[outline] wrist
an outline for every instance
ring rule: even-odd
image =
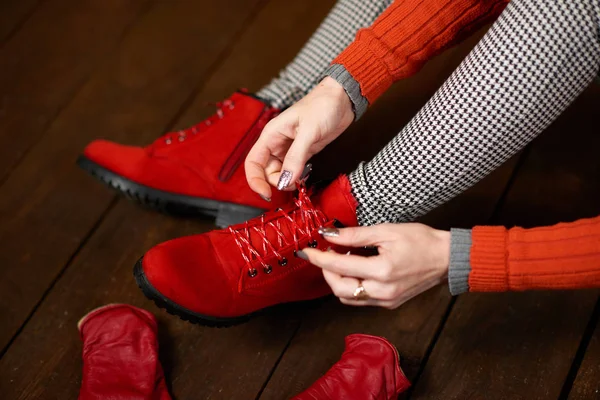
[[[367,107],[366,105],[360,107],[360,112],[358,112],[355,100],[351,94],[357,91],[360,95],[360,89],[357,84],[353,85],[348,82],[348,79],[343,79],[339,75],[326,75],[320,82],[336,93],[340,106],[344,111],[346,113],[352,115],[352,121],[359,118]]]
[[[446,279],[448,274],[450,259],[451,234],[449,231],[439,230],[434,230],[434,236],[436,239],[435,251],[436,257],[436,267],[440,277]]]
[[[318,84],[321,86],[331,94],[337,99],[339,105],[343,107],[344,110],[352,111],[352,104],[351,100],[346,92],[345,88],[336,80],[331,77],[327,76]]]

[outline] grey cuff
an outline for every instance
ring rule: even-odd
[[[345,68],[343,65],[337,64],[333,64],[323,73],[323,77],[329,76],[342,85],[349,97],[353,105],[353,110],[355,114],[355,121],[361,117],[367,109],[369,104],[368,101],[361,93],[360,85]]]
[[[470,260],[470,252],[472,243],[471,236],[471,230],[467,229],[461,229],[451,228],[450,261],[448,275],[449,288],[452,295],[456,295],[470,291],[469,288],[468,280],[471,269]]]

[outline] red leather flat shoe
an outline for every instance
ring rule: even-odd
[[[78,165],[104,183],[132,199],[152,208],[178,215],[189,215],[198,214],[216,217],[216,224],[221,227],[242,222],[261,214],[267,209],[285,204],[292,198],[290,192],[274,192],[270,203],[262,199],[250,189],[247,183],[243,166],[243,161],[264,127],[279,111],[256,97],[244,92],[236,92],[229,98],[218,104],[217,114],[187,129],[168,133],[146,147],[127,146],[104,140],[96,140],[89,144],[77,161]]]
[[[138,284],[147,297],[154,300],[158,305],[188,321],[211,326],[227,326],[246,321],[252,316],[276,305],[313,300],[329,295],[331,291],[323,277],[321,269],[296,256],[296,252],[308,246],[324,250],[331,245],[320,237],[317,229],[338,224],[346,226],[356,226],[356,202],[350,190],[350,185],[346,176],[340,176],[322,191],[311,197],[306,188],[300,185],[297,198],[282,208],[276,209],[245,223],[207,233],[174,239],[158,245],[148,251],[133,269]]]
[[[147,311],[126,304],[111,304],[91,311],[79,321],[78,326],[83,344],[83,374],[79,397],[79,400],[170,400],[161,365],[158,358],[157,324],[153,315]]]
[[[346,337],[345,341],[346,345],[340,360],[324,375],[320,378],[307,390],[291,399],[294,400],[388,400],[397,399],[399,394],[410,388],[410,383],[404,374],[400,366],[400,358],[396,349],[386,338],[361,334],[353,334]]]

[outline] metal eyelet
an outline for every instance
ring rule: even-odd
[[[295,249],[293,252],[294,257],[298,257],[297,252]]]
[[[272,268],[271,265],[268,265],[263,268],[263,269],[266,274],[270,274],[272,272]]]
[[[308,246],[312,248],[316,248],[318,245],[318,244],[317,240],[313,240],[313,241],[308,242]]]
[[[284,257],[280,260],[278,260],[279,265],[283,267],[284,266],[286,266],[288,262],[287,258]]]
[[[209,120],[208,120],[204,123],[208,126],[212,125],[212,122]]]
[[[186,138],[185,136],[179,136],[178,140],[180,141],[178,142],[183,142]]]
[[[169,138],[165,140],[165,143],[168,145],[170,145],[172,142],[173,141]]]
[[[248,276],[251,278],[255,277],[257,274],[257,270],[254,268],[252,268],[248,270]]]

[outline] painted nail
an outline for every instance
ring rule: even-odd
[[[291,182],[292,174],[290,171],[284,170],[281,174],[277,186],[278,190],[282,190],[289,186],[290,182]]]
[[[297,257],[302,258],[300,259],[307,260],[308,262],[308,257],[304,251],[300,250],[296,252]]]
[[[318,229],[318,233],[324,237],[338,237],[339,235],[339,229],[338,229],[334,227],[322,227]]]
[[[271,200],[271,198],[269,198],[265,196],[264,196],[261,194],[258,195],[264,200],[268,202],[272,201]]]

